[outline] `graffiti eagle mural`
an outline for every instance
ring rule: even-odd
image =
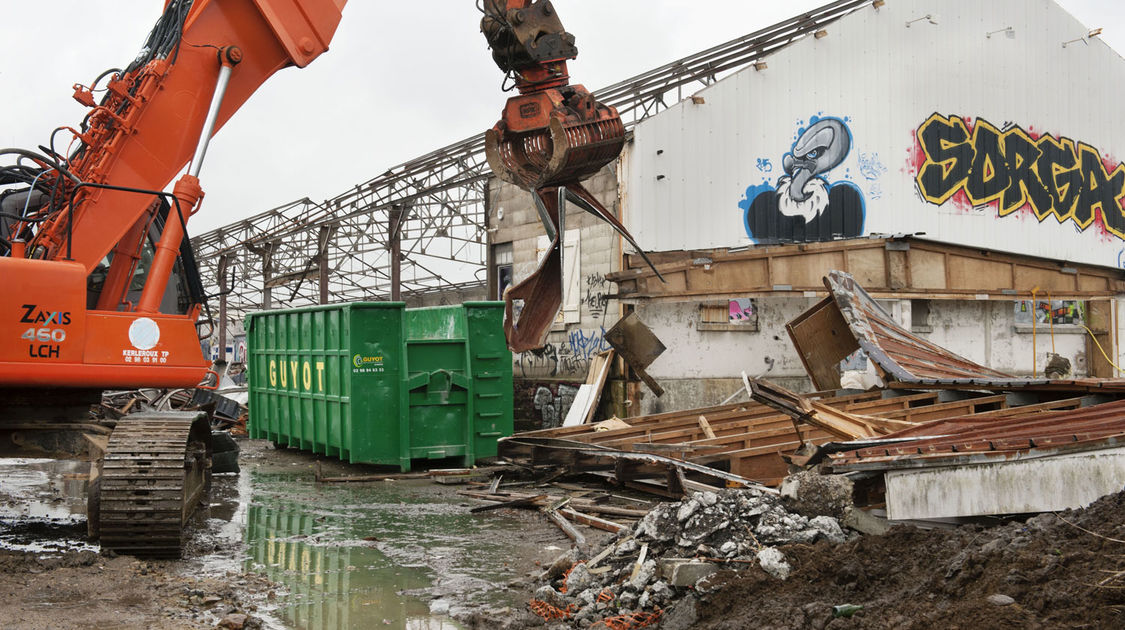
[[[840,118],[814,118],[807,128],[800,131],[789,152],[783,156],[782,167],[785,173],[774,186],[766,183],[748,188],[745,200],[741,202],[747,234],[757,243],[800,241],[823,241],[862,235],[865,216],[864,198],[858,187],[847,181],[829,182],[825,175],[842,163],[851,150],[852,142],[850,130]],[[759,160],[759,169],[763,170],[761,165],[769,161]]]

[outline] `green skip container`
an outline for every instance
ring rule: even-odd
[[[251,438],[271,440],[277,445],[328,455],[353,463],[396,465],[405,473],[413,460],[459,457],[464,467],[497,454],[497,439],[513,433],[512,357],[502,330],[503,302],[467,302],[458,306],[407,309],[401,302],[366,302],[258,312],[247,316],[249,407],[248,431]]]

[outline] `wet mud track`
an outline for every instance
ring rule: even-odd
[[[504,511],[473,515],[468,510],[477,503],[456,494],[457,486],[442,486],[425,480],[348,484],[317,484],[314,479],[315,456],[291,450],[275,450],[265,442],[242,442],[241,474],[216,476],[207,507],[199,513],[183,561],[146,561],[101,555],[85,540],[84,463],[0,459],[0,587],[6,594],[0,601],[5,627],[154,627],[185,628],[212,627],[228,613],[248,613],[266,628],[362,628],[373,627],[433,629],[522,626],[534,575],[568,546],[570,542],[537,515]],[[325,475],[357,475],[376,470],[323,460]],[[73,610],[86,616],[79,624]]]

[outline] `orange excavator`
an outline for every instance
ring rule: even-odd
[[[207,381],[210,366],[201,349],[207,301],[185,229],[204,197],[199,177],[210,139],[273,73],[288,66],[304,67],[328,49],[347,0],[165,0],[163,11],[138,56],[124,68],[106,71],[89,85],[75,85],[74,98],[90,109],[79,126],[55,129],[49,144],[36,150],[0,149],[0,327],[0,455],[90,456],[94,462],[89,504],[89,527],[105,548],[138,555],[180,556],[186,523],[210,484],[210,428],[205,414],[174,412],[132,414],[113,423],[92,420],[88,410],[105,389],[150,387],[191,388]],[[563,31],[550,1],[485,0],[482,26],[499,66],[512,77],[521,94],[509,100],[501,121],[488,134],[488,157],[498,176],[533,190],[554,244],[551,256],[533,277],[509,291],[509,298],[527,302],[519,321],[506,324],[514,349],[540,344],[561,301],[561,208],[568,198],[624,229],[578,182],[618,156],[625,132],[616,111],[598,104],[582,86],[569,86],[565,62],[576,54],[573,37]]]

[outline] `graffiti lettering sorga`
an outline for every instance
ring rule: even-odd
[[[1030,208],[1039,222],[1053,216],[1059,223],[1072,222],[1083,231],[1097,220],[1111,234],[1125,240],[1125,214],[1120,203],[1125,194],[1125,164],[1108,165],[1096,148],[1086,143],[1047,134],[1035,135],[1013,124],[1001,129],[984,119],[971,120],[957,116],[944,116],[934,113],[917,130],[917,138],[924,160],[918,170],[916,182],[921,195],[932,204],[943,205],[960,192],[972,207],[995,204],[1002,218],[1022,208]]]

